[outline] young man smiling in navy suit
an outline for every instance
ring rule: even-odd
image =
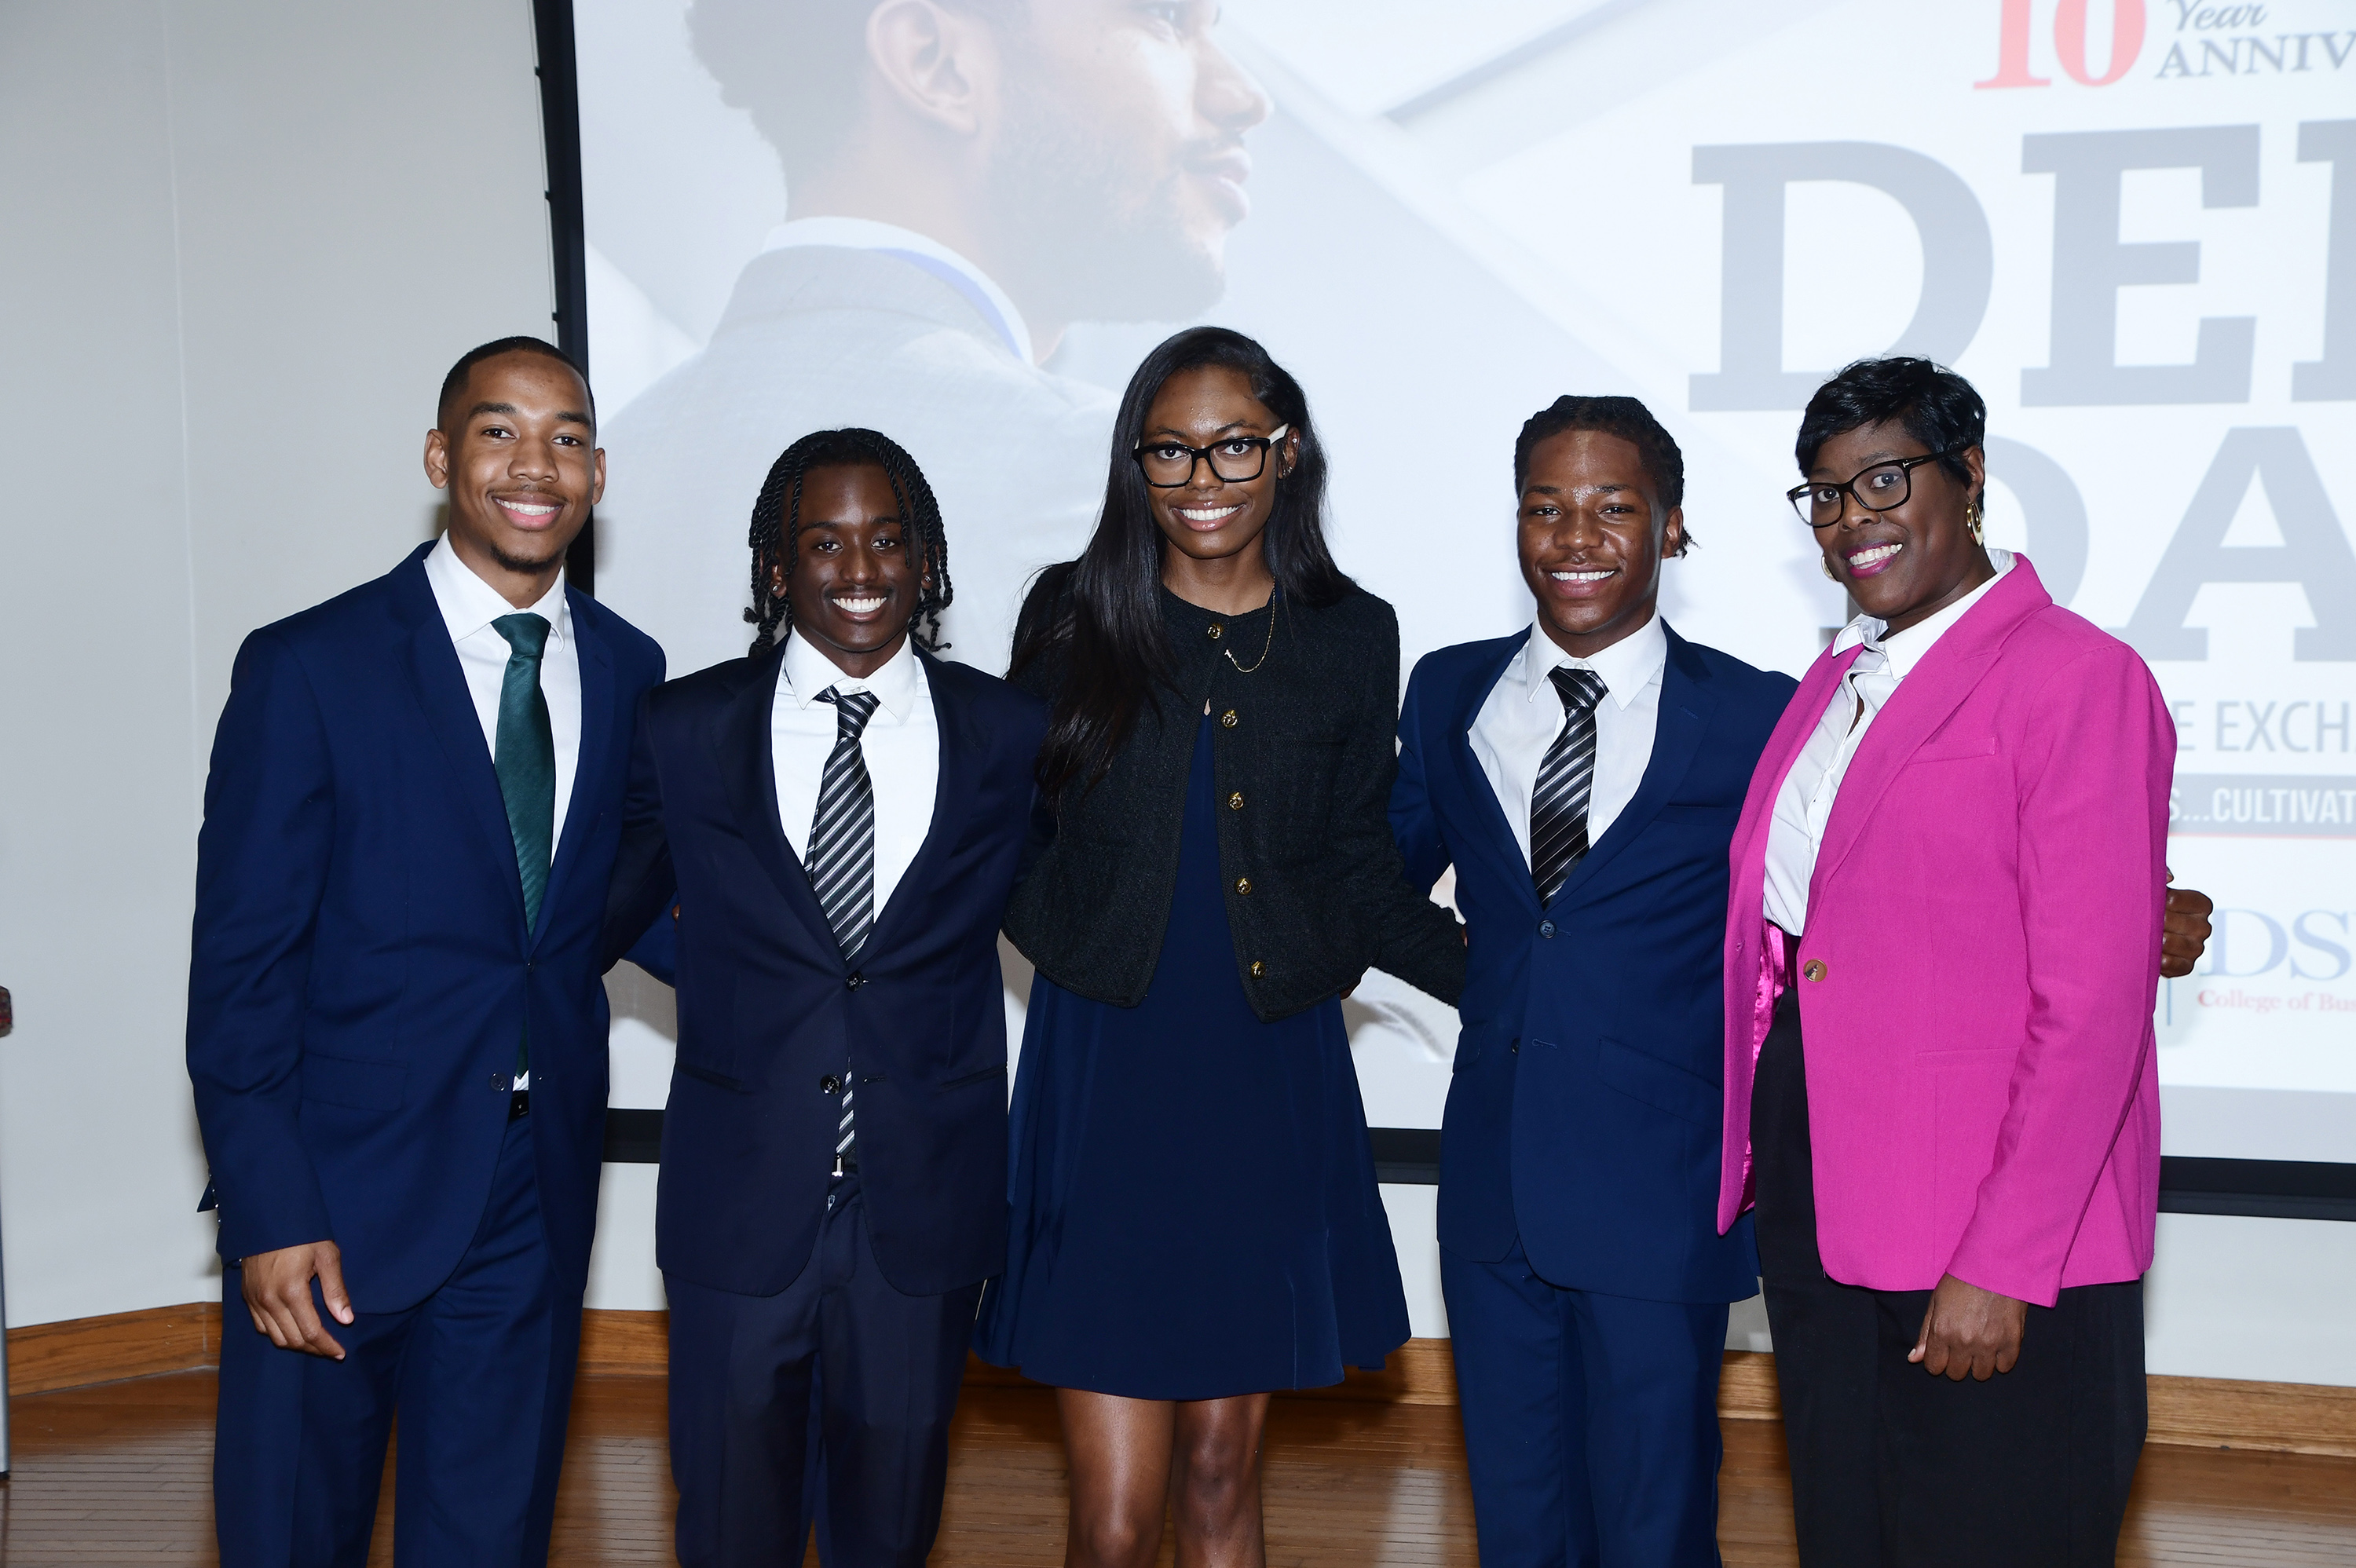
[[[187,1053],[219,1208],[225,1300],[214,1499],[224,1563],[363,1563],[397,1409],[396,1550],[402,1563],[532,1563],[546,1558],[598,1194],[608,1077],[600,942],[637,704],[664,668],[657,645],[562,581],[564,558],[604,484],[588,386],[568,359],[539,339],[509,338],[470,351],[445,378],[424,467],[449,496],[447,532],[380,579],[253,634],[241,649],[211,759],[199,844]]]
[[[1730,1303],[1759,1289],[1750,1220],[1718,1235],[1721,946],[1730,836],[1755,763],[1796,683],[1681,638],[1656,613],[1662,560],[1686,549],[1679,449],[1635,399],[1565,397],[1527,421],[1515,448],[1519,560],[1538,613],[1524,634],[1440,650],[1418,664],[1405,699],[1392,817],[1412,882],[1428,887],[1451,864],[1470,943],[1461,1040],[1446,1112],[1439,1215],[1441,1267],[1484,1567],[1715,1564],[1716,1393]]]
[[[664,1127],[656,1239],[669,1300],[671,1465],[680,1490],[676,1552],[686,1565],[799,1563],[815,1518],[828,1568],[917,1568],[929,1552],[940,1516],[948,1439],[982,1280],[1004,1268],[1007,1204],[1006,1041],[996,933],[1026,848],[1044,707],[1000,679],[931,655],[950,589],[941,517],[926,479],[897,444],[870,430],[805,436],[776,462],[754,509],[755,650],[650,693],[638,729],[625,846],[615,875],[609,957],[666,912],[676,923],[679,1051]]]

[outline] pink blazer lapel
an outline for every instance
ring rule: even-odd
[[[1912,754],[1940,728],[1985,677],[2005,641],[2025,619],[2053,603],[2026,557],[2019,557],[2013,570],[1938,640],[1875,718],[1841,784],[1816,860],[1810,895],[1812,907],[1826,880],[1837,870],[1881,798]]]
[[[1736,895],[1735,908],[1757,912],[1763,877],[1766,836],[1771,827],[1774,802],[1788,773],[1818,723],[1839,682],[1859,651],[1854,648],[1837,655],[1829,648],[1812,665],[1783,713],[1755,768],[1733,838],[1731,875]],[[1746,888],[1751,896],[1747,904],[1741,901]]]

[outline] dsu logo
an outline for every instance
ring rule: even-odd
[[[2350,911],[2307,910],[2286,920],[2253,909],[2223,909],[2216,912],[2212,940],[2199,973],[2205,978],[2249,979],[2264,976],[2327,982],[2346,978],[2356,960],[2351,950],[2356,935]]]

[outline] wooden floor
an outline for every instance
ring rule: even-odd
[[[199,1371],[23,1398],[14,1404],[15,1471],[0,1492],[0,1562],[16,1568],[66,1564],[213,1564],[209,1491],[213,1378]],[[1270,1423],[1266,1477],[1271,1565],[1473,1564],[1472,1520],[1453,1407],[1279,1400]],[[2120,1563],[2226,1568],[2347,1568],[2356,1562],[2356,1460],[2155,1446],[2146,1451]],[[1021,1387],[969,1389],[959,1413],[937,1564],[1054,1566],[1060,1562],[1065,1485],[1052,1396]],[[654,1378],[594,1378],[580,1385],[552,1559],[565,1565],[667,1563],[671,1501],[663,1442],[663,1382]],[[1780,1431],[1772,1422],[1728,1422],[1720,1539],[1730,1565],[1794,1563]],[[375,1563],[391,1563],[388,1520],[380,1516]]]

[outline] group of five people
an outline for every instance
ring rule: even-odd
[[[1081,558],[1041,573],[1022,609],[1005,681],[936,656],[951,586],[945,521],[916,462],[876,431],[823,430],[791,443],[751,516],[751,653],[666,684],[660,649],[561,579],[604,474],[586,382],[546,344],[509,338],[469,353],[445,380],[426,466],[450,495],[448,531],[387,576],[249,638],[216,741],[200,846],[188,1053],[220,1214],[226,1306],[253,1324],[224,1343],[215,1497],[224,1563],[362,1563],[397,1410],[396,1552],[404,1563],[536,1563],[546,1557],[584,1292],[607,1087],[603,971],[626,954],[678,987],[679,1050],[665,1120],[656,1244],[670,1307],[670,1446],[683,1563],[798,1563],[814,1525],[829,1564],[921,1563],[938,1529],[950,1421],[969,1349],[1056,1388],[1071,1471],[1069,1563],[1151,1564],[1170,1511],[1183,1564],[1263,1562],[1258,1459],[1270,1392],[1332,1384],[1398,1349],[1409,1322],[1339,1001],[1376,967],[1460,1008],[1444,1131],[1438,1236],[1483,1563],[1494,1565],[1715,1563],[1718,1380],[1730,1304],[1766,1289],[1806,1563],[2108,1563],[2143,1433],[2140,1283],[2151,1256],[2158,1157],[2152,984],[2201,952],[2206,900],[2164,890],[2169,717],[2135,654],[2050,601],[2029,561],[1982,541],[1984,407],[1961,378],[1917,359],[1861,361],[1826,384],[1804,414],[1793,503],[1859,613],[1799,684],[1678,635],[1657,613],[1663,563],[1688,549],[1677,445],[1634,399],[1566,396],[1528,421],[1514,448],[1515,535],[1534,624],[1421,660],[1400,704],[1397,618],[1338,569],[1323,534],[1326,458],[1301,388],[1252,339],[1205,326],[1153,349],[1120,400],[1099,520]],[[998,935],[1036,966],[1010,1113]],[[1452,867],[1454,913],[1427,894]]]

